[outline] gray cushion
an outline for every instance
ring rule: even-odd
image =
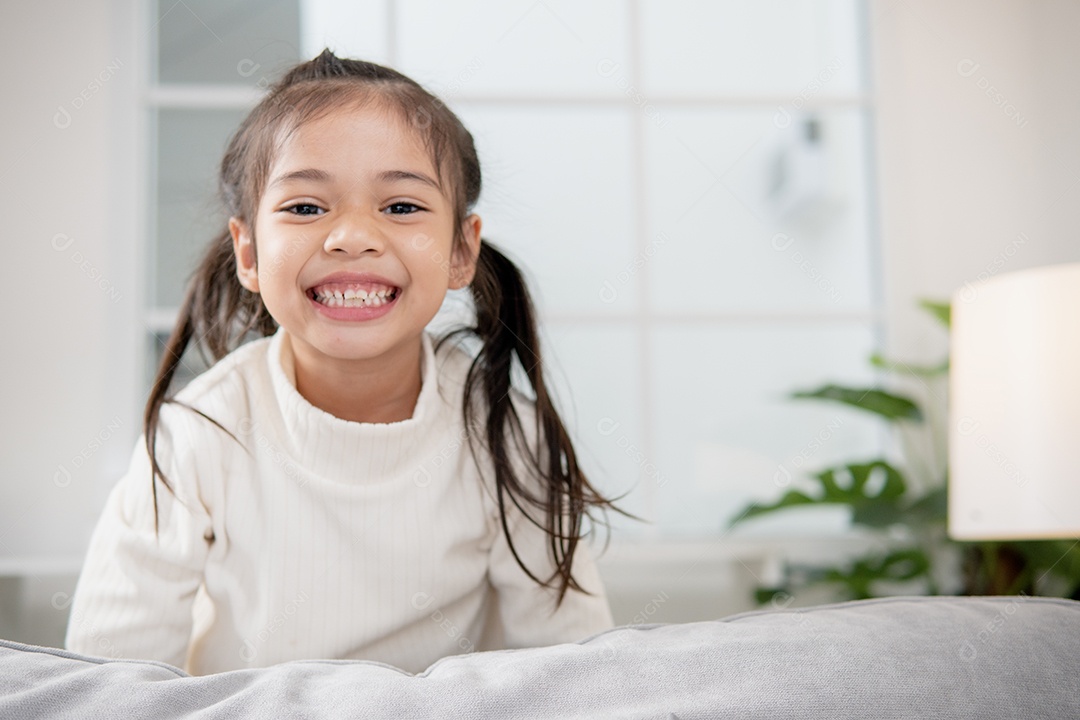
[[[819,606],[807,609],[746,613],[715,621],[616,627],[576,643],[540,648],[486,652],[443,658],[417,676],[374,661],[295,661],[268,668],[193,677],[160,662],[97,659],[60,650],[0,641],[0,717],[157,718],[197,716],[201,718],[337,717],[392,718],[704,718],[1080,718],[1080,602],[1028,597],[945,598],[894,598]]]

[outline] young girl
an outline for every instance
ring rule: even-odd
[[[225,152],[219,181],[230,218],[227,231],[213,242],[193,278],[152,390],[129,473],[114,488],[94,533],[73,602],[65,646],[88,654],[161,660],[198,675],[306,658],[367,658],[419,673],[440,657],[469,651],[573,642],[613,626],[605,593],[584,538],[583,520],[594,507],[623,513],[588,484],[545,385],[532,303],[518,268],[480,236],[481,221],[471,210],[479,196],[481,175],[472,137],[447,106],[395,70],[324,53],[290,71],[244,121]],[[435,341],[426,330],[449,290],[470,287],[476,326],[458,328]],[[172,398],[167,392],[190,344],[206,347],[218,362]],[[531,387],[527,395],[510,383],[515,357]],[[479,339],[476,356],[449,340],[457,335]]]

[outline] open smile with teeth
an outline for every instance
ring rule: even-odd
[[[329,307],[378,307],[394,300],[400,292],[400,288],[383,286],[364,287],[356,286],[329,285],[312,288],[308,292],[309,296],[317,302]]]

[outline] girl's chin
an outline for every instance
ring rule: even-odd
[[[293,354],[299,362],[316,363],[329,363],[328,367],[341,363],[362,363],[374,360],[385,362],[391,357],[396,363],[406,348],[416,347],[409,338],[411,330],[402,335],[402,328],[396,325],[377,323],[345,323],[337,321],[330,323],[309,322],[300,332],[295,332],[293,326],[287,326],[286,330],[291,339]],[[423,327],[415,332],[422,333]]]

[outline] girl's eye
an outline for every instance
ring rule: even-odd
[[[421,210],[422,208],[412,203],[404,202],[397,202],[387,206],[386,211],[392,214],[412,214]]]
[[[299,203],[282,209],[285,211],[295,215],[307,216],[317,214],[323,211],[318,206],[308,203]]]

